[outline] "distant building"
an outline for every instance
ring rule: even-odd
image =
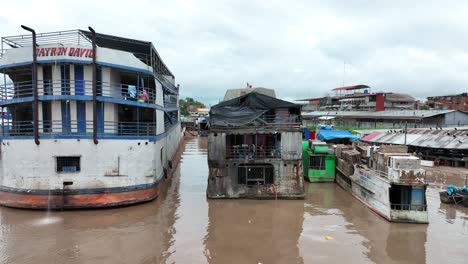
[[[362,138],[360,140],[377,145],[383,144],[400,145],[407,145],[411,153],[415,153],[421,158],[425,160],[430,160],[434,161],[435,165],[442,165],[468,168],[468,130],[428,129],[407,129],[406,133],[402,130],[375,131]]]
[[[455,95],[436,96],[428,97],[427,100],[427,105],[431,108],[435,109],[452,110],[458,110],[468,112],[468,93],[463,93]]]
[[[209,114],[210,108],[198,108],[198,114],[201,116],[207,116]]]
[[[371,88],[369,86],[360,84],[352,86],[340,87],[332,89],[335,95],[316,98],[304,99],[296,101],[306,101],[308,104],[304,106],[303,110],[308,111],[324,111],[328,110],[343,111],[373,111],[396,110],[412,110],[417,108],[417,103],[414,97],[407,94],[386,92],[371,92]]]
[[[348,126],[364,128],[401,128],[406,125],[410,128],[460,127],[468,125],[468,113],[455,110],[396,110],[390,111],[373,112],[369,111],[318,111],[302,114],[304,126],[315,126],[319,124],[329,123],[338,126]]]

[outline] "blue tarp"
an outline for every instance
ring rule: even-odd
[[[333,130],[333,126],[331,125],[319,125],[319,130]]]
[[[461,187],[460,186],[459,192],[461,192],[463,194],[468,194],[468,185],[466,185]]]
[[[311,139],[310,138],[310,131],[306,128],[303,129],[304,138],[307,140]]]
[[[344,139],[359,140],[359,137],[356,136],[351,134],[349,131],[345,130],[323,130],[323,129],[319,131],[317,137],[321,140],[327,140],[340,139]]]
[[[448,185],[447,188],[447,193],[448,195],[452,195],[456,193],[458,190],[458,188],[456,186],[452,185]]]

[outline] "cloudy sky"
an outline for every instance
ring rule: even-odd
[[[376,1],[372,0],[340,1],[274,1],[234,0],[192,1],[160,0],[106,1],[99,0],[87,1],[17,1],[3,3],[0,9],[0,36],[24,34],[19,25],[25,24],[41,32],[75,29],[85,29],[90,25],[99,32],[144,40],[153,42],[166,64],[176,76],[176,80],[181,86],[181,96],[193,97],[209,104],[215,103],[223,97],[226,89],[244,87],[247,81],[255,86],[274,88],[280,98],[291,100],[302,98],[325,96],[333,87],[356,84],[366,84],[372,87],[373,91],[400,92],[408,93],[421,100],[428,96],[468,92],[468,3],[461,1]],[[343,69],[346,62],[345,75]]]

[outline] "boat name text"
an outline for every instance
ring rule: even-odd
[[[85,58],[92,58],[93,56],[93,49],[89,48],[85,48],[63,47],[45,47],[43,48],[37,48],[36,51],[37,57],[58,56],[67,56]]]

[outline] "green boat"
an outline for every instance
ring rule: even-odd
[[[335,156],[329,153],[329,147],[323,142],[319,142],[303,141],[302,144],[303,155],[302,153],[303,161],[303,167],[304,175],[305,179],[311,182],[334,182],[335,178]]]

